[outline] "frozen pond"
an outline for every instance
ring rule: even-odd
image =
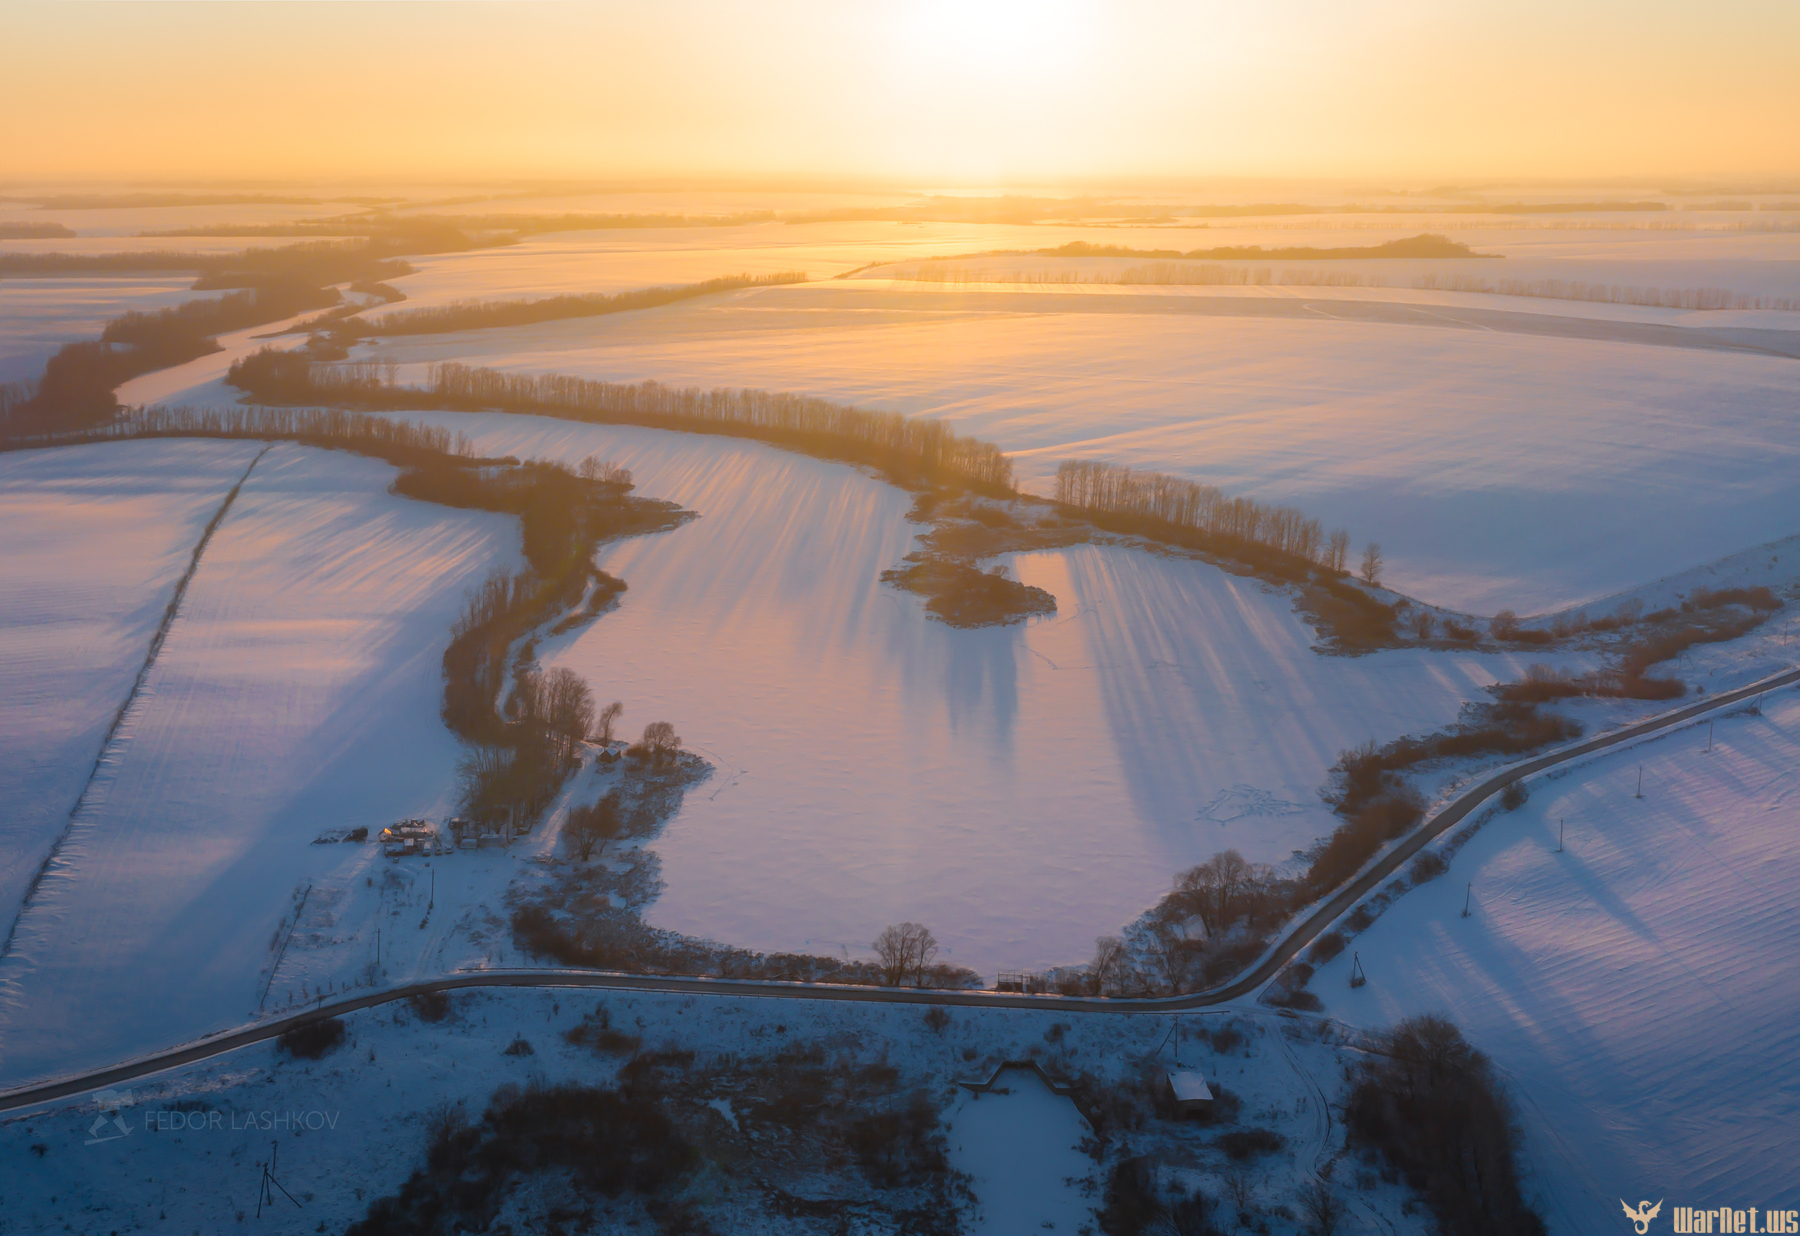
[[[973,1230],[987,1236],[1024,1236],[1044,1231],[1074,1233],[1091,1219],[1092,1204],[1082,1197],[1080,1183],[1093,1173],[1095,1164],[1079,1147],[1092,1133],[1070,1098],[1053,1092],[1033,1069],[1012,1067],[1002,1070],[994,1089],[981,1094],[965,1091],[945,1113],[952,1166],[972,1177],[980,1213]]]
[[[1335,825],[1317,792],[1342,748],[1444,725],[1489,682],[1521,673],[1528,657],[1398,651],[1356,658],[1321,657],[1285,596],[1204,565],[1097,546],[1018,558],[1019,575],[1057,595],[1059,613],[1021,627],[957,630],[926,619],[920,599],[878,583],[912,545],[908,495],[848,468],[729,439],[508,416],[419,415],[469,433],[482,453],[577,460],[596,453],[632,468],[641,494],[675,500],[702,515],[679,530],[602,549],[601,564],[630,584],[620,608],[588,627],[538,646],[544,666],[568,665],[589,680],[598,699],[624,701],[626,732],[663,719],[718,767],[657,843],[668,888],[649,913],[656,924],[760,949],[861,954],[885,924],[913,918],[930,926],[944,945],[942,959],[990,974],[1085,960],[1097,935],[1117,931],[1166,891],[1173,873],[1230,846],[1259,861],[1284,861]]]

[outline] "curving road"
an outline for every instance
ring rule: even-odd
[[[1421,823],[1413,833],[1291,929],[1253,970],[1226,986],[1178,996],[1145,998],[1103,998],[847,986],[803,983],[639,975],[563,969],[529,969],[467,973],[421,982],[320,1006],[310,1011],[207,1037],[183,1047],[116,1065],[0,1093],[0,1111],[19,1109],[138,1079],[274,1038],[298,1025],[427,993],[477,987],[562,987],[747,997],[949,1005],[1105,1014],[1166,1013],[1224,1004],[1254,992],[1349,909],[1431,841],[1469,816],[1477,807],[1511,783],[1565,763],[1669,729],[1800,680],[1800,668],[1793,668],[1741,687],[1512,765],[1476,784]]]

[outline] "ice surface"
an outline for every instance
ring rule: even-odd
[[[965,1093],[946,1111],[952,1167],[970,1175],[981,1210],[974,1231],[1000,1236],[1051,1229],[1066,1232],[1077,1230],[1089,1216],[1092,1204],[1083,1200],[1080,1185],[1094,1173],[1094,1163],[1079,1148],[1091,1131],[1070,1098],[1054,1093],[1032,1069],[1015,1068],[1002,1071],[999,1088],[984,1094]]]
[[[1284,861],[1334,826],[1317,792],[1342,748],[1442,726],[1495,678],[1517,676],[1528,657],[1395,651],[1361,658],[1320,657],[1286,596],[1205,565],[1115,548],[1086,547],[1014,558],[1018,576],[1055,594],[1059,613],[1021,627],[956,630],[926,618],[920,600],[878,582],[912,545],[908,495],[847,468],[727,439],[500,415],[407,414],[468,433],[481,453],[577,460],[594,453],[631,467],[641,494],[678,501],[702,516],[679,530],[603,548],[600,564],[630,584],[617,612],[537,648],[543,665],[574,668],[602,700],[622,699],[628,732],[664,718],[717,768],[656,845],[669,887],[648,915],[654,923],[759,949],[861,954],[886,923],[916,918],[937,932],[945,960],[986,973],[1084,961],[1096,935],[1118,931],[1166,890],[1173,873],[1230,846],[1256,861]]]
[[[104,733],[130,690],[177,582],[206,523],[259,448],[255,444],[231,442],[144,441],[0,453],[0,736],[0,933],[11,927],[26,888],[60,833],[95,762]]]
[[[1724,1198],[1776,1198],[1791,1187],[1793,1129],[1800,1107],[1800,866],[1793,843],[1800,700],[1791,689],[1768,696],[1761,717],[1740,712],[1717,723],[1710,754],[1706,722],[1589,762],[1558,778],[1534,780],[1527,806],[1493,820],[1455,856],[1448,875],[1406,894],[1351,945],[1369,974],[1365,988],[1347,988],[1348,951],[1311,981],[1334,1016],[1371,1027],[1420,1012],[1446,1012],[1504,1069],[1527,1125],[1534,1188],[1546,1203],[1552,1232],[1613,1231],[1618,1197],[1671,1196],[1674,1204],[1725,1204]],[[1473,914],[1460,918],[1467,885],[1472,885]],[[1566,821],[1565,851],[1557,853],[1559,821]],[[1644,798],[1634,797],[1641,763]]]
[[[294,889],[357,860],[367,847],[308,845],[323,829],[447,812],[459,746],[438,719],[441,653],[465,590],[494,564],[517,567],[518,525],[504,516],[452,510],[387,495],[391,466],[346,454],[278,444],[258,465],[207,551],[138,704],[126,717],[89,799],[0,968],[0,1068],[9,1079],[96,1063],[249,1019],[258,1005],[277,926],[291,912]],[[108,717],[124,694],[116,672],[101,686],[82,685]],[[146,444],[147,448],[195,451],[207,444]],[[79,447],[98,462],[111,447]],[[242,457],[235,442],[214,449]]]

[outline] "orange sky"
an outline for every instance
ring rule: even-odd
[[[0,79],[0,179],[72,178],[744,175],[866,176],[967,184],[1137,176],[1557,177],[1800,174],[1800,5],[1790,0],[1474,0],[1205,0],[1084,3],[1061,0],[873,0],[539,4],[404,2],[45,3],[5,0],[0,21],[9,66]]]

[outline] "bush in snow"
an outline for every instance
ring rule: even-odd
[[[345,1039],[345,1026],[336,1016],[304,1022],[284,1032],[278,1039],[279,1048],[296,1059],[319,1059],[340,1045]]]

